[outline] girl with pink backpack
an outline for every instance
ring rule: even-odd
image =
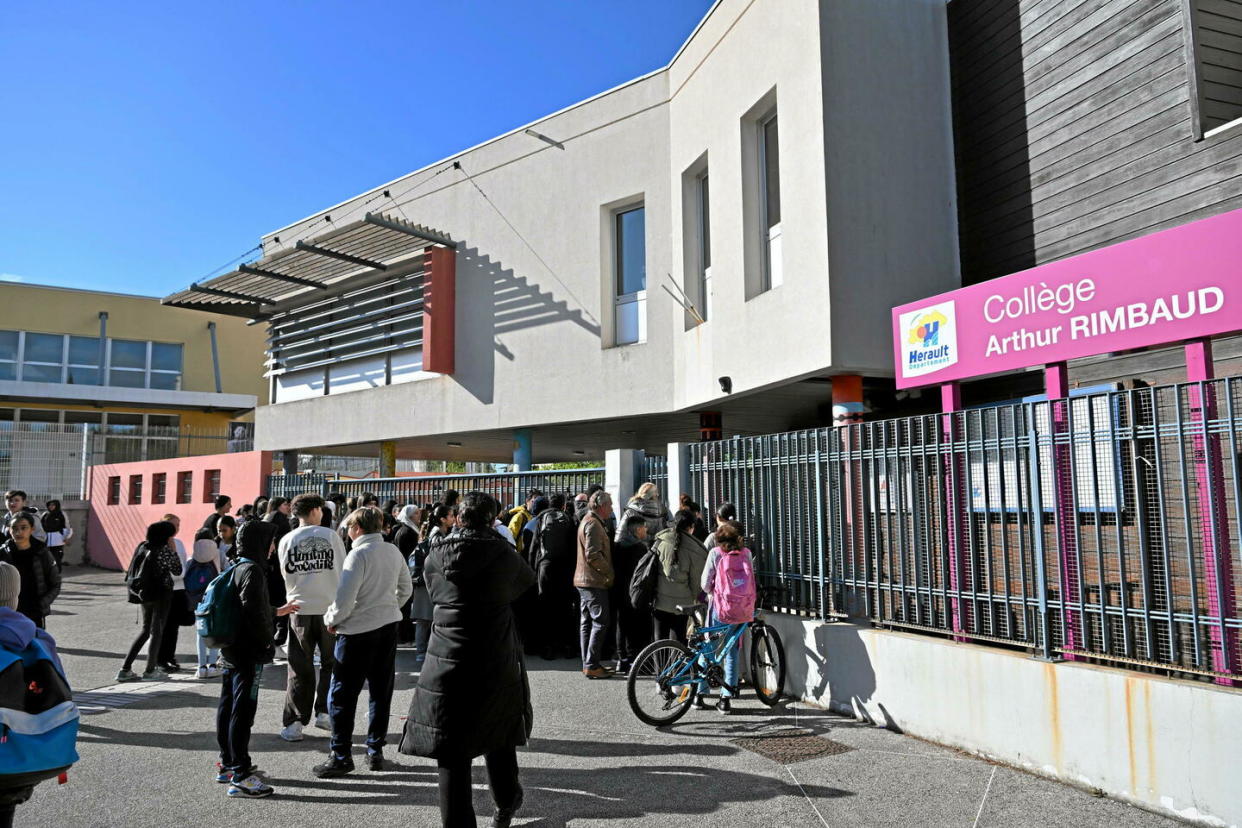
[[[710,551],[702,576],[701,589],[708,597],[710,609],[710,624],[743,624],[753,620],[757,592],[751,551],[744,547],[740,525],[732,521],[725,521],[718,525],[715,534],[717,546]],[[724,680],[727,685],[738,687],[738,666],[741,650],[739,646],[733,648],[724,661]],[[731,691],[722,687],[717,709],[722,714],[729,715]]]

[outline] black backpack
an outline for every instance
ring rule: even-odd
[[[172,588],[171,578],[160,566],[158,558],[145,542],[138,545],[125,576],[129,603],[138,604],[159,599]]]
[[[645,553],[636,566],[629,585],[629,593],[630,601],[634,609],[641,612],[650,610],[655,600],[661,568],[659,556],[654,548]]]

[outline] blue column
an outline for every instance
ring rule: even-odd
[[[519,429],[514,432],[514,440],[513,461],[517,471],[530,471],[532,466],[532,435],[530,429]]]

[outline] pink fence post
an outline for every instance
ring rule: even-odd
[[[1052,450],[1055,525],[1057,532],[1059,559],[1059,588],[1062,610],[1064,650],[1075,650],[1085,645],[1082,629],[1081,613],[1071,608],[1071,603],[1080,597],[1081,579],[1077,541],[1077,517],[1074,506],[1072,464],[1072,434],[1067,442],[1061,442],[1060,437],[1069,433],[1069,401],[1068,372],[1066,362],[1045,365],[1045,392],[1049,402],[1050,422],[1053,441]],[[1065,653],[1066,660],[1077,660],[1073,654]]]
[[[1192,429],[1192,447],[1198,507],[1197,512],[1209,614],[1218,619],[1218,625],[1209,627],[1213,669],[1218,672],[1235,672],[1238,667],[1237,632],[1225,626],[1225,619],[1236,617],[1235,587],[1228,525],[1220,437],[1208,434],[1211,421],[1217,417],[1215,390],[1205,383],[1215,377],[1210,338],[1187,342],[1185,346],[1187,380],[1196,384],[1189,387],[1189,423]],[[1217,676],[1216,684],[1236,686],[1239,681]]]
[[[965,508],[964,471],[963,465],[953,446],[956,434],[955,415],[961,408],[960,384],[956,382],[941,384],[941,397],[943,416],[943,434],[946,450],[944,457],[949,569],[948,574],[950,593],[951,623],[953,632],[969,632],[971,627],[969,613],[963,613],[962,601],[958,597],[963,589],[971,590],[973,585],[966,583],[964,563],[963,512]],[[965,643],[969,638],[958,635],[955,640]]]

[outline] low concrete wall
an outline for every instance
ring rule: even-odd
[[[781,633],[789,659],[788,692],[849,715],[1074,784],[1100,790],[1110,796],[1204,825],[1242,825],[1242,788],[1236,780],[1242,730],[1242,692],[1205,683],[1171,680],[1123,670],[1065,662],[1049,663],[1005,650],[843,623],[826,624],[772,613],[767,618]]]

